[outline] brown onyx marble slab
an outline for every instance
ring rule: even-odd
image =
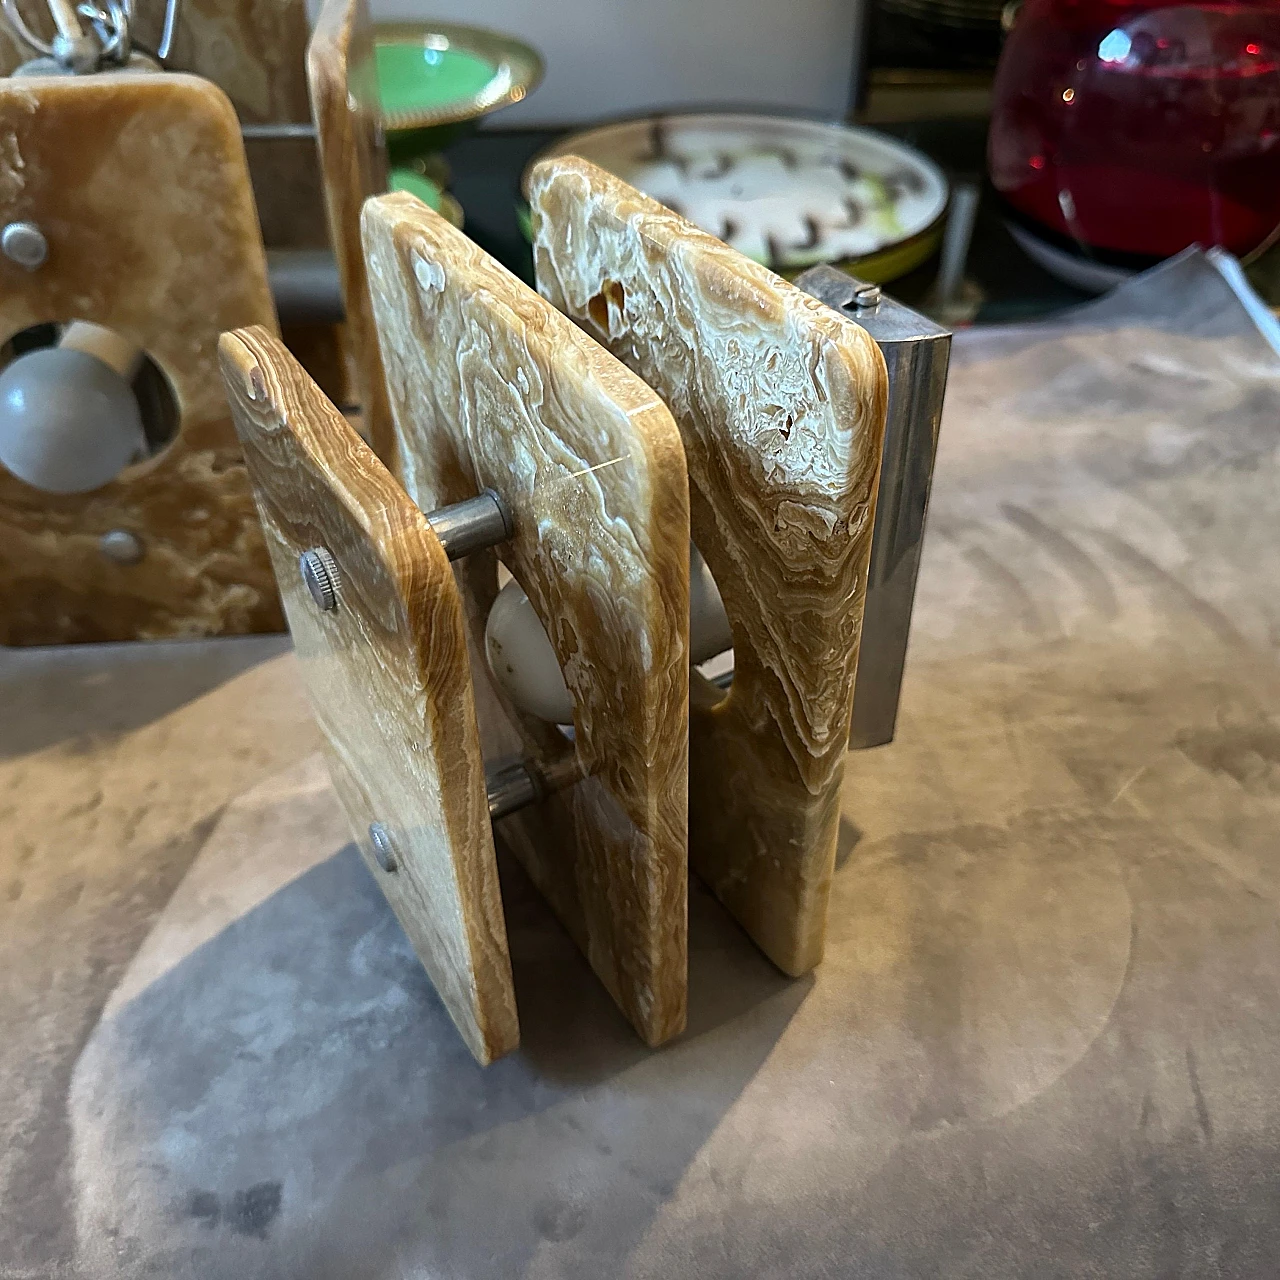
[[[249,123],[306,122],[311,118],[304,58],[310,31],[304,0],[179,0],[174,38],[166,69],[196,75],[215,83],[231,100],[240,119]],[[310,139],[290,141],[252,140],[247,148],[267,244],[272,247],[325,247],[325,239],[319,168]],[[166,0],[135,0],[131,28],[139,49],[155,50],[162,34]],[[5,75],[36,56],[0,21],[0,71]],[[54,32],[45,0],[15,0],[30,29],[47,41]]]
[[[276,323],[238,123],[229,101],[213,84],[190,76],[105,73],[92,76],[0,80],[0,204],[7,220],[30,220],[44,230],[48,260],[31,272],[0,256],[0,342],[33,325],[79,319],[110,327],[143,348],[166,374],[181,413],[177,436],[159,455],[127,468],[113,481],[85,494],[51,494],[29,486],[0,466],[0,644],[37,644],[175,637],[283,629],[283,617],[217,367],[217,335],[240,325]],[[140,538],[144,554],[137,564],[117,564],[100,553],[99,537],[119,528]]]
[[[498,589],[497,560],[491,551],[471,556],[457,567],[471,630],[472,664],[485,753],[492,763],[515,753],[532,758],[547,775],[579,772],[582,778],[498,827],[582,949],[604,985],[648,1044],[662,1043],[685,1026],[687,978],[688,488],[679,432],[665,406],[649,387],[443,219],[411,196],[396,193],[367,203],[362,222],[371,288],[395,429],[402,483],[423,511],[460,501],[489,485],[507,501],[514,519],[514,537],[497,550],[531,600],[560,658],[574,705],[573,744],[555,727],[521,716],[501,700],[483,657],[484,620]]]
[[[214,82],[231,99],[239,117],[247,121],[305,121],[309,116],[304,54],[310,32],[304,0],[179,0],[177,25],[166,67],[170,70],[190,73]],[[167,0],[134,0],[132,32],[141,49],[152,50],[159,46]],[[17,38],[6,23],[0,23],[0,73],[7,75],[19,65],[38,56]],[[30,30],[48,42],[55,29],[45,0],[17,0],[17,7]]]
[[[369,449],[278,340],[259,327],[224,335],[221,346],[222,369],[307,690],[324,738],[330,771],[365,861],[401,922],[473,1056],[485,1064],[518,1044],[518,1025],[468,663],[464,615],[447,557],[425,518]],[[334,609],[320,609],[300,575],[299,556],[317,546],[330,551],[338,570]],[[381,865],[369,838],[372,823],[382,823],[390,838],[396,863],[393,869]]]
[[[366,0],[326,0],[307,51],[307,68],[322,171],[330,237],[339,269],[346,314],[346,327],[357,373],[356,396],[361,407],[365,433],[380,458],[394,469],[394,440],[360,237],[359,212],[366,198],[387,190],[387,169],[375,64],[373,26]]]
[[[178,20],[166,69],[200,76],[218,86],[231,100],[239,118],[248,124],[307,123],[312,119],[305,57],[311,33],[304,0],[178,0]],[[330,246],[320,162],[315,139],[306,137],[287,139],[249,138],[245,146],[263,242],[269,249],[309,248],[322,250]],[[338,404],[346,405],[363,393],[358,369],[334,346],[352,345],[343,323],[320,326],[288,325],[284,336],[289,347]],[[155,50],[161,37],[167,0],[134,0],[132,30],[139,49]],[[0,73],[6,74],[36,56],[0,21]],[[15,0],[30,29],[47,40],[54,30],[45,0]]]
[[[693,535],[721,590],[734,639],[735,675],[727,698],[697,677],[690,716],[690,855],[693,866],[776,964],[790,975],[806,972],[821,959],[839,819],[839,794],[850,719],[887,397],[885,363],[864,330],[607,173],[574,156],[541,163],[530,177],[535,262],[539,291],[625,362],[664,398],[680,426],[688,462]]]

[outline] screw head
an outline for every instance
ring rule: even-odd
[[[30,222],[17,221],[9,223],[0,232],[0,251],[12,261],[28,270],[36,270],[47,259],[48,249],[46,238],[37,225]]]
[[[341,585],[341,577],[335,560],[326,547],[316,547],[303,552],[299,559],[300,574],[318,608],[325,612],[337,610],[338,596]]]
[[[398,860],[392,838],[386,826],[378,821],[369,825],[368,834],[375,858],[383,872],[392,873],[398,869]]]
[[[107,558],[118,564],[129,565],[138,563],[144,557],[144,547],[140,538],[133,533],[125,530],[111,530],[100,536],[99,545],[100,552]]]
[[[858,288],[854,296],[854,305],[858,308],[868,308],[876,306],[880,303],[882,295],[880,286],[876,284],[867,284]]]

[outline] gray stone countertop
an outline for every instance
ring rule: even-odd
[[[484,1071],[472,1064],[381,897],[349,844],[283,638],[0,653],[0,1277],[540,1277],[1244,1277],[1273,1275],[1280,1243],[1280,693],[1280,362],[1258,340],[1103,320],[1091,325],[967,337],[957,345],[898,740],[849,758],[827,961],[808,980],[776,973],[696,883],[691,890],[690,1029],[660,1053],[641,1047],[516,866],[503,861],[503,886],[523,1033],[521,1050]]]

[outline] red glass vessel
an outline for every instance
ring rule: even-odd
[[[1219,245],[1244,258],[1272,240],[1280,223],[1280,0],[1233,0],[1223,3],[1179,3],[1174,0],[1027,0],[1016,18],[999,62],[988,154],[991,181],[1004,200],[1012,222],[1057,249],[1123,267],[1145,266],[1191,244]]]

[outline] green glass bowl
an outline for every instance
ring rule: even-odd
[[[542,59],[531,47],[509,36],[474,27],[431,21],[379,23],[375,25],[375,60],[384,127],[391,164],[398,166],[441,148],[472,129],[483,115],[520,101],[540,83],[543,73]]]

